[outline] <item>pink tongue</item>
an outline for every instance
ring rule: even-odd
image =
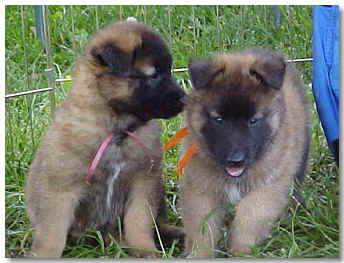
[[[226,167],[226,170],[229,175],[235,177],[237,177],[241,175],[244,169],[243,167],[232,167],[230,168]]]

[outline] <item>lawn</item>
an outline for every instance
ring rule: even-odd
[[[312,58],[312,6],[281,6],[281,23],[277,24],[272,14],[272,8],[267,6],[90,6],[49,6],[51,46],[56,79],[70,76],[75,59],[80,55],[87,40],[96,29],[117,20],[132,17],[148,24],[161,34],[170,46],[174,60],[174,68],[185,68],[190,58],[207,56],[220,52],[239,50],[248,47],[268,48],[284,53],[287,58]],[[307,204],[306,208],[300,207],[296,211],[291,209],[289,215],[276,223],[273,235],[260,246],[253,248],[252,255],[243,257],[258,258],[339,258],[339,171],[328,149],[315,107],[310,85],[312,81],[312,65],[309,61],[295,64],[301,73],[309,103],[312,140],[308,174],[301,192]],[[5,192],[6,212],[5,217],[6,257],[13,258],[22,257],[29,249],[32,242],[32,231],[25,211],[23,190],[26,174],[44,131],[51,121],[49,92],[6,99],[6,133]],[[46,73],[46,55],[35,28],[34,6],[6,6],[5,54],[6,58],[6,94],[29,90],[48,88]],[[81,238],[76,247],[66,247],[63,257],[111,258],[128,257],[127,252],[113,239],[109,245],[105,245],[99,232],[92,230]],[[173,224],[182,225],[178,204],[178,178],[173,169],[179,157],[178,147],[165,153],[163,174],[166,186],[169,222]],[[183,124],[183,114],[169,121],[160,121],[162,132],[161,141],[166,142]],[[182,251],[179,243],[160,250],[164,258],[179,257]],[[55,99],[57,104],[63,100],[70,86],[70,82],[64,82],[57,85]],[[190,88],[190,83],[186,71],[173,74],[178,82],[187,92]],[[98,245],[91,247],[84,242],[87,235],[98,241]],[[231,257],[225,253],[223,241],[217,257]],[[26,78],[26,66],[27,65],[28,78]],[[224,236],[227,234],[224,227]]]

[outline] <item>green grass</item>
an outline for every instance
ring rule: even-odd
[[[140,21],[145,21],[160,33],[168,43],[173,54],[175,68],[186,67],[188,60],[193,57],[208,56],[218,52],[238,50],[248,47],[262,47],[280,51],[290,58],[312,58],[312,18],[310,6],[281,6],[282,18],[280,27],[275,24],[272,16],[271,7],[257,6],[213,6],[118,6],[76,6],[72,7],[54,6],[50,8],[51,34],[54,69],[57,78],[69,75],[76,57],[80,54],[89,36],[97,29],[96,10],[98,17],[98,25],[103,26],[119,19],[134,16]],[[311,117],[312,140],[309,169],[302,192],[307,204],[307,208],[299,208],[297,212],[293,211],[288,217],[276,223],[275,231],[272,238],[268,239],[260,246],[253,249],[253,255],[243,257],[266,258],[282,257],[287,258],[339,258],[339,172],[329,151],[316,112],[310,87],[312,70],[311,63],[296,64],[302,75],[309,101]],[[27,171],[44,131],[51,121],[49,92],[6,100],[6,186],[5,191],[6,213],[5,229],[6,239],[6,257],[22,257],[32,244],[32,230],[25,212],[23,188]],[[25,14],[25,45],[28,65],[29,81],[25,80],[24,54],[21,21],[21,6],[6,6],[6,29],[5,34],[6,56],[6,94],[32,89],[47,88],[48,84],[44,71],[46,67],[46,57],[41,43],[35,36],[34,8],[26,5],[23,10]],[[66,248],[64,257],[111,258],[128,257],[127,251],[113,239],[107,247],[98,232],[92,230],[88,235],[97,240],[98,245],[91,247],[85,242],[86,235],[80,239],[77,246]],[[178,178],[173,169],[179,157],[178,147],[167,152],[164,157],[164,177],[166,184],[169,221],[173,224],[182,225],[178,204]],[[170,121],[160,121],[163,132],[161,138],[164,143],[183,125],[183,114]],[[179,257],[181,252],[179,244],[164,248],[164,258]],[[191,88],[187,73],[175,73],[176,79],[187,92]],[[55,97],[58,104],[64,97],[71,83],[65,83],[57,86]],[[219,257],[228,257],[221,241]],[[72,22],[75,26],[75,35],[72,31]]]

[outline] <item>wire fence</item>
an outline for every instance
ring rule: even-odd
[[[16,97],[38,93],[43,92],[51,91],[55,88],[51,87],[48,87],[50,88],[47,88],[32,90],[21,92],[5,95],[5,97],[6,99]],[[313,58],[306,58],[304,59],[289,59],[285,61],[290,62],[297,63],[302,62],[312,62],[313,60]],[[52,80],[56,83],[68,82],[72,81],[72,78],[62,78],[60,79],[54,79]],[[171,70],[175,73],[182,72],[187,72],[188,70],[188,68],[179,68]],[[51,72],[51,69],[49,69],[49,72]]]
[[[27,20],[23,5],[20,9],[21,23],[21,36],[23,45],[24,69],[25,74],[24,79],[24,91],[10,93],[5,95],[5,100],[15,99],[19,97],[41,93],[49,93],[50,101],[50,107],[51,117],[54,118],[56,103],[55,95],[57,86],[63,83],[72,81],[72,79],[63,76],[59,67],[54,62],[51,45],[50,29],[52,20],[49,11],[49,6],[34,6],[35,27],[36,35],[43,44],[43,51],[45,55],[45,72],[48,88],[32,89],[31,85],[28,60],[27,40],[25,30],[25,24]],[[76,51],[81,49],[77,36],[76,31],[74,8],[72,5],[66,8],[66,15],[69,12],[71,19],[72,45],[72,50]],[[214,6],[214,12],[217,34],[211,41],[217,41],[220,51],[223,51],[223,36],[219,19],[219,6]],[[197,40],[197,16],[196,12],[199,7],[193,5],[191,9],[192,35],[192,40],[195,44]],[[168,26],[168,41],[171,47],[173,40],[173,23],[172,18],[173,8],[167,8],[166,18]],[[104,7],[94,6],[93,10],[93,14],[95,18],[95,30],[99,28],[101,24],[99,13],[104,13]],[[13,126],[11,122],[11,111],[10,107],[6,107],[6,115],[8,122],[8,126],[10,137],[9,141],[12,146],[13,142],[12,134]],[[29,108],[29,124],[31,132],[31,136],[32,144],[35,145],[33,124],[32,107]],[[138,7],[137,12],[142,18],[143,22],[147,23],[147,6]],[[278,7],[274,6],[272,10],[276,25],[280,23],[280,15]],[[299,63],[313,62],[313,58],[295,58],[288,61]],[[118,6],[119,19],[126,19],[122,6]],[[186,66],[172,69],[174,73],[187,72]],[[266,19],[268,9],[264,6],[262,17]],[[5,85],[8,86],[7,75],[7,69]],[[197,45],[194,45],[196,54]],[[55,74],[54,68],[59,72]],[[244,17],[244,12],[241,17]],[[78,54],[75,51],[75,56]]]

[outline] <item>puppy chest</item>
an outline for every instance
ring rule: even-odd
[[[226,184],[224,187],[224,191],[225,199],[230,202],[234,205],[238,203],[242,198],[242,194],[241,193],[238,185],[236,184]]]
[[[111,213],[111,210],[115,208],[116,204],[115,203],[120,201],[119,194],[114,192],[119,191],[121,191],[122,186],[121,188],[119,177],[122,168],[124,164],[125,163],[114,163],[109,175],[106,181],[106,188],[105,205],[106,209]]]
[[[125,141],[132,138],[126,138],[122,144],[112,143],[108,146],[101,158],[91,182],[91,188],[89,201],[95,208],[99,223],[101,225],[113,220],[118,216],[122,216],[125,206],[129,190],[130,181],[141,172],[144,173],[151,171],[151,162],[139,145],[130,145]]]

